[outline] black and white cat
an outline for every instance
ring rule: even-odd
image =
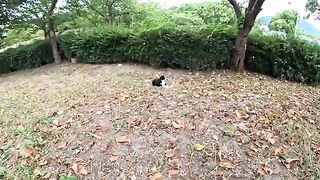
[[[166,79],[163,74],[161,77],[160,75],[160,78],[155,79],[152,81],[152,85],[154,86],[158,86],[161,87],[159,86],[166,87],[167,86],[166,81]]]

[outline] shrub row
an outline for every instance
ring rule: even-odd
[[[15,48],[11,48],[6,50],[6,51],[0,53],[0,74],[2,73],[6,73],[24,69],[32,68],[51,63],[53,63],[52,53],[48,41],[44,40],[40,40],[42,41],[36,41],[31,44],[27,45],[21,45]]]
[[[124,29],[95,29],[73,32],[59,36],[58,41],[60,51],[67,57],[77,57],[80,63],[91,63],[95,64],[110,63],[129,61],[156,66],[161,66],[178,67],[193,70],[209,70],[228,67],[230,63],[230,50],[234,44],[235,31],[231,30],[212,30],[208,29],[197,32],[180,31],[173,29],[162,28],[138,33],[134,33]],[[281,38],[264,36],[262,37],[255,36],[251,37],[245,65],[248,70],[268,75],[293,81],[309,83],[320,83],[320,46],[318,45],[294,38]],[[49,47],[48,42],[42,41],[34,43],[32,46],[23,46],[0,53],[0,72],[8,72],[21,69],[33,67],[52,62],[52,57]]]

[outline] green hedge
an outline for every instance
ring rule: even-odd
[[[15,48],[11,48],[6,50],[6,51],[0,53],[0,74],[24,69],[37,67],[54,62],[52,57],[52,53],[48,41],[44,40],[40,41],[35,41],[34,43],[27,45],[21,45]]]
[[[208,70],[226,68],[230,66],[230,50],[234,44],[235,31],[231,30],[212,30],[208,29],[197,32],[190,32],[164,28],[135,33],[125,29],[102,29],[100,28],[64,34],[58,37],[59,48],[63,55],[67,57],[77,57],[80,63],[91,63],[95,64],[112,63],[128,61],[155,66],[179,67],[191,70]],[[264,36],[250,38],[245,66],[248,70],[292,81],[308,83],[320,83],[320,46],[316,44],[293,38],[283,38]],[[31,45],[10,49],[0,54],[0,73],[12,71],[27,68],[35,67],[52,62],[52,57],[48,42],[44,41],[40,41]]]

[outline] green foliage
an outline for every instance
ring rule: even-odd
[[[118,29],[119,30],[111,29],[107,30],[103,29],[85,31],[79,32],[74,35],[69,34],[68,37],[72,37],[72,43],[71,45],[66,41],[59,40],[61,48],[69,50],[68,54],[72,54],[76,56],[80,62],[87,63],[111,63],[125,61],[129,60],[140,63],[149,64],[155,66],[163,66],[180,67],[193,70],[197,69],[202,70],[226,67],[228,63],[229,55],[228,50],[232,47],[231,35],[227,32],[211,32],[211,30],[199,32],[187,32],[173,29],[161,28],[134,34],[128,30]]]
[[[308,42],[304,40],[300,40],[293,37],[288,37],[287,39],[277,38],[271,36],[267,36],[261,37],[252,37],[251,42],[249,49],[247,53],[247,60],[246,65],[248,69],[257,72],[279,78],[294,81],[308,83],[320,83],[320,45]]]
[[[115,63],[127,61],[144,64],[148,64],[158,67],[166,67],[183,68],[191,70],[210,70],[218,68],[225,68],[229,66],[229,58],[236,31],[235,27],[228,29],[221,29],[212,25],[211,28],[198,31],[191,31],[181,30],[171,27],[162,27],[142,32],[135,33],[130,30],[122,28],[100,28],[88,29],[80,31],[71,31],[58,37],[59,50],[67,57],[77,57],[80,63],[85,63],[101,64],[104,63]],[[320,46],[316,44],[312,43],[289,36],[288,38],[269,36],[262,36],[259,34],[253,34],[250,39],[250,44],[248,48],[246,63],[246,68],[252,71],[292,81],[308,83],[320,83]],[[0,72],[2,73],[27,68],[35,67],[52,62],[50,47],[47,41],[39,41],[34,44],[26,46],[20,46],[14,49],[10,49],[0,54]]]
[[[296,24],[297,22],[298,12],[297,12],[293,10],[286,10],[274,16],[268,26],[269,28],[269,29],[286,33],[287,34],[293,34],[295,30]]]
[[[6,37],[2,39],[3,44],[1,45],[0,43],[0,48],[10,46],[18,43],[23,42],[36,38],[43,37],[42,32],[40,31],[35,31],[29,28],[30,29],[20,28],[12,28],[14,29],[9,29],[6,34]]]
[[[32,44],[28,45],[21,45],[15,48],[12,48],[0,53],[0,73],[5,73],[29,68],[38,67],[45,64],[52,63],[53,61],[51,50],[48,41],[47,41],[41,40],[43,41],[37,41]]]
[[[189,4],[185,4],[179,7],[175,8],[171,10],[176,13],[181,13],[188,14],[194,17],[202,19],[205,24],[211,24],[229,26],[234,26],[237,21],[235,17],[234,16],[234,11],[228,2],[224,1],[220,1],[222,2],[205,2]]]
[[[309,13],[308,16],[313,16],[311,15],[318,17],[316,18],[320,19],[320,2],[317,0],[307,0],[306,7],[306,9],[308,12]]]

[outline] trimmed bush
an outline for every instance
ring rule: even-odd
[[[156,29],[138,33],[134,33],[127,29],[115,28],[111,29],[99,28],[68,33],[58,36],[58,43],[61,55],[70,58],[76,56],[79,62],[96,64],[113,63],[128,61],[160,67],[178,67],[193,70],[210,70],[218,68],[221,69],[229,67],[230,63],[230,51],[234,43],[236,31],[230,29],[226,30],[212,29],[207,29],[196,32],[192,31],[184,31],[167,28]],[[269,36],[251,36],[248,48],[245,65],[248,70],[275,77],[297,82],[312,83],[319,84],[320,80],[320,46],[306,41],[290,37],[284,38]],[[41,65],[54,62],[48,41],[39,41],[30,45],[22,46],[0,53],[0,73],[4,73],[27,68],[37,67]]]
[[[320,45],[291,37],[289,37],[286,39],[271,37],[263,37],[257,38],[253,37],[247,53],[247,59],[246,66],[249,70],[263,74],[269,75],[275,77],[292,81],[308,83],[320,83]]]
[[[43,40],[41,41],[35,41],[34,43],[27,45],[21,45],[15,48],[12,48],[0,53],[0,73],[6,73],[19,70],[37,67],[54,62],[52,56],[52,54],[50,46],[47,40]]]

